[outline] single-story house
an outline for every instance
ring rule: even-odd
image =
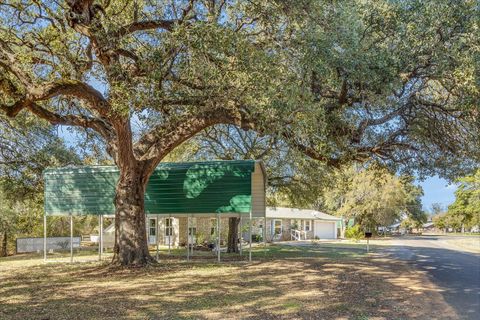
[[[316,210],[281,207],[266,207],[267,233],[267,240],[271,241],[294,240],[321,239],[336,239],[340,233],[342,222],[342,218],[332,216]]]
[[[266,207],[267,241],[277,241],[323,239],[336,239],[340,233],[342,219],[316,210],[279,207]],[[147,214],[146,229],[150,245],[155,245],[158,237],[159,245],[170,245],[174,247],[186,245],[187,223],[187,217],[159,217]],[[189,243],[198,243],[213,242],[216,238],[216,218],[208,217],[190,217]],[[114,223],[104,229],[104,247],[113,246]],[[264,219],[254,219],[252,229],[252,235],[262,237]],[[222,241],[226,241],[228,230],[228,217],[220,218],[220,234]],[[240,228],[243,239],[248,240],[248,218],[243,218]]]

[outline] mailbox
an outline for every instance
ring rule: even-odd
[[[371,238],[372,236],[372,232],[365,232],[365,238]]]

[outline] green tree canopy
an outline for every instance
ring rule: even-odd
[[[353,218],[365,228],[373,229],[378,226],[387,226],[400,219],[406,217],[412,220],[420,223],[425,221],[426,216],[421,209],[421,197],[423,194],[421,187],[414,185],[412,179],[408,177],[398,177],[392,174],[386,169],[376,166],[372,166],[368,168],[356,168],[352,167],[335,173],[334,179],[331,182],[331,186],[326,189],[323,196],[323,206],[327,211],[332,212],[347,219]]]
[[[42,172],[47,167],[62,166],[80,164],[81,160],[74,151],[66,147],[61,139],[57,136],[52,127],[46,125],[31,117],[21,116],[14,120],[6,119],[0,115],[0,242],[1,246],[0,255],[6,255],[8,246],[13,244],[16,236],[40,236],[42,232],[43,198],[43,187]],[[53,227],[49,229],[58,235],[61,230]],[[56,219],[50,223],[55,224],[60,219]]]
[[[480,226],[480,168],[475,173],[458,179],[459,186],[455,192],[455,202],[448,207],[447,217],[450,223],[458,228],[463,226],[468,227]]]

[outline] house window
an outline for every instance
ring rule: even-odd
[[[274,235],[280,235],[282,232],[282,220],[274,220]]]
[[[305,220],[304,223],[304,231],[309,232],[307,231],[311,231],[312,227],[311,229],[311,225],[312,221],[310,220]]]
[[[172,236],[173,234],[173,218],[166,218],[165,221],[165,236]]]
[[[192,218],[190,221],[189,232],[189,236],[195,236],[196,234],[196,230],[197,222],[196,218]]]
[[[156,234],[156,219],[152,218],[154,219],[149,219],[149,235],[151,236],[155,236]]]

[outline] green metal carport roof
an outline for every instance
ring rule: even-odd
[[[264,216],[265,208],[264,202],[265,194],[265,174],[261,163],[251,160],[244,161],[220,161],[177,163],[161,163],[151,176],[147,185],[145,197],[145,214],[166,214],[170,215],[187,214],[247,214],[254,209],[254,203],[263,203],[263,212],[255,212],[255,216]],[[119,176],[119,172],[117,166],[85,166],[81,167],[52,168],[44,170],[45,190],[45,215],[109,215],[115,212],[114,204],[115,186]],[[256,211],[262,211],[261,205]]]

